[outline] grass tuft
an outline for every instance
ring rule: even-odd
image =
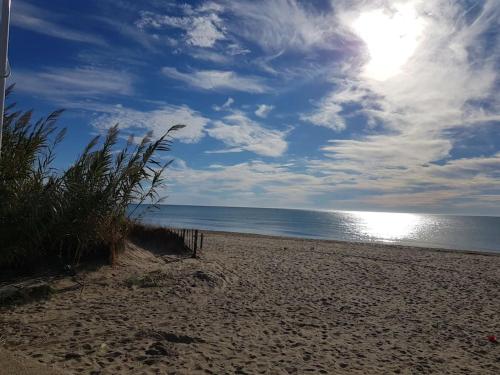
[[[146,288],[157,287],[161,286],[165,279],[165,275],[160,271],[152,271],[145,275],[140,276],[136,275],[130,277],[125,281],[125,285],[130,288]]]

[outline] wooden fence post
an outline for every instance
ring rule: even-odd
[[[203,248],[203,241],[204,235],[205,234],[201,233],[200,244],[200,250],[204,249]]]
[[[198,230],[195,230],[194,232],[194,236],[193,240],[194,240],[193,248],[193,252],[192,257],[195,258],[197,257],[197,250],[198,234]]]

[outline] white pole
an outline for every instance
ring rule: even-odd
[[[5,97],[5,90],[7,74],[7,60],[8,50],[9,28],[10,12],[11,4],[11,0],[2,0],[1,26],[0,45],[0,157],[1,155],[2,142],[3,124],[4,119]]]

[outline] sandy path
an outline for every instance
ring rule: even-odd
[[[261,236],[210,233],[206,237],[202,259],[167,263],[139,250],[130,251],[120,266],[113,269],[106,267],[97,272],[85,275],[86,287],[82,295],[76,290],[58,294],[49,301],[1,311],[0,324],[8,349],[19,351],[72,373],[99,374],[225,374],[274,374],[401,373],[500,374],[500,346],[489,343],[486,338],[490,334],[500,335],[500,256],[474,255],[452,252],[417,250],[410,248],[277,238]],[[144,274],[157,269],[161,276],[155,287],[131,289],[123,281],[132,274]]]

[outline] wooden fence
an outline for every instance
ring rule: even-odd
[[[202,232],[198,230],[194,229],[186,229],[172,228],[168,228],[169,231],[183,242],[185,247],[191,251],[193,259],[197,257],[197,250],[201,251],[203,248],[203,242],[204,236]]]

